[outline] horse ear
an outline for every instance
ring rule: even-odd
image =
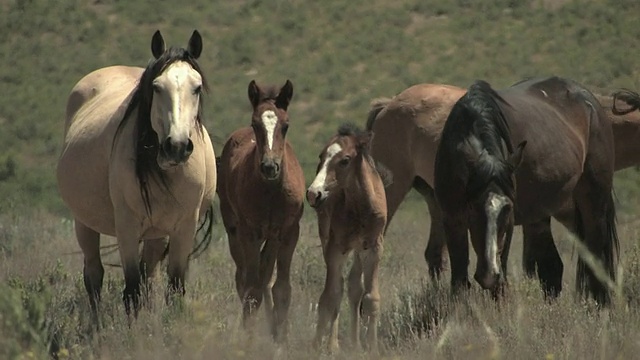
[[[259,101],[260,90],[258,86],[255,81],[256,80],[252,80],[249,84],[248,89],[248,96],[251,103],[254,108],[258,105]]]
[[[366,131],[359,135],[356,140],[357,142],[356,146],[359,153],[365,152],[369,152],[368,151],[370,147],[371,141],[373,139],[374,133],[371,131]]]
[[[286,111],[293,94],[293,86],[290,80],[287,80],[283,87],[281,89],[276,100],[275,104],[277,108],[280,108]]]
[[[199,58],[202,52],[202,38],[198,31],[194,30],[189,41],[187,50],[190,55],[195,59]]]
[[[527,143],[526,139],[520,143],[515,150],[509,157],[507,160],[507,162],[512,170],[513,171],[519,167],[522,162],[523,158],[523,151]]]
[[[159,30],[157,30],[154,34],[152,38],[151,47],[152,53],[155,59],[158,59],[165,51],[165,43],[163,38]]]

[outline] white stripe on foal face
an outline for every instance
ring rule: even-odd
[[[278,119],[274,111],[270,110],[266,110],[268,111],[263,112],[261,116],[262,121],[265,127],[267,134],[267,139],[269,150],[273,150],[272,149],[274,138],[274,133],[275,129]]]
[[[321,168],[314,180],[308,189],[309,192],[317,193],[321,193],[321,198],[325,198],[328,194],[326,187],[326,182],[328,170],[328,166],[332,159],[335,156],[342,151],[341,145],[337,143],[334,143],[328,147],[326,151],[326,156]]]

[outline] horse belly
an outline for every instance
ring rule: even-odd
[[[115,235],[113,212],[113,208],[110,198],[106,162],[101,157],[101,150],[91,141],[87,140],[72,143],[65,149],[59,161],[57,170],[58,186],[61,197],[72,213],[75,219],[97,232],[109,235]]]

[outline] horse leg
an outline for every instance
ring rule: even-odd
[[[439,280],[441,274],[446,268],[446,254],[447,250],[443,223],[442,212],[436,200],[433,188],[428,185],[423,179],[417,179],[415,183],[414,187],[423,197],[428,205],[429,215],[431,219],[430,224],[430,232],[428,241],[424,256],[428,266],[431,279],[435,281]]]
[[[560,293],[562,289],[563,263],[555,244],[551,230],[550,218],[548,217],[539,222],[523,225],[523,258],[525,274],[531,277],[535,274],[537,265],[537,275],[540,281],[546,296],[553,298],[557,297]]]
[[[461,289],[470,288],[470,283],[468,279],[469,251],[468,234],[468,225],[465,214],[460,214],[450,215],[444,214],[443,221],[451,267],[451,280],[452,290],[454,293]]]
[[[288,314],[291,301],[291,288],[290,275],[291,263],[295,249],[297,245],[299,237],[299,223],[296,222],[294,226],[289,231],[283,240],[277,255],[276,268],[277,277],[272,290],[274,304],[273,315],[273,335],[276,342],[281,342],[286,341],[287,336]]]
[[[319,348],[322,342],[324,336],[329,330],[329,338],[328,347],[329,351],[337,351],[339,347],[337,334],[338,330],[339,308],[343,293],[343,286],[344,281],[342,273],[343,266],[348,257],[348,253],[343,253],[335,243],[336,239],[332,237],[324,250],[324,258],[326,266],[326,275],[325,286],[318,303],[318,319],[314,344],[314,348]]]
[[[577,267],[576,286],[579,293],[583,295],[587,292],[601,305],[607,305],[610,301],[610,291],[608,281],[615,281],[615,257],[614,253],[617,248],[618,241],[615,226],[615,210],[610,187],[596,180],[597,174],[585,173],[579,181],[574,192],[574,198],[576,202],[576,226],[579,238],[586,246],[587,253],[581,252]],[[585,165],[585,169],[590,167]]]
[[[159,238],[161,239],[144,240],[143,243],[142,255],[139,266],[143,284],[143,299],[148,306],[151,306],[150,294],[152,289],[152,280],[155,275],[155,270],[160,261],[162,261],[165,255],[165,250],[167,252],[168,238]]]
[[[135,216],[125,207],[116,210],[116,233],[120,257],[125,280],[125,287],[123,291],[123,301],[126,313],[131,323],[131,315],[137,318],[140,307],[141,283],[141,276],[139,266],[139,240],[142,235],[138,226],[134,222]]]
[[[360,313],[363,295],[364,294],[363,275],[363,269],[360,256],[356,253],[348,278],[348,293],[351,315],[351,328],[350,333],[351,341],[351,345],[354,349],[359,347],[360,339]]]
[[[364,295],[362,299],[362,312],[365,326],[367,330],[366,338],[367,340],[366,348],[373,352],[377,352],[377,321],[380,309],[380,297],[378,280],[380,259],[383,251],[382,238],[381,235],[376,245],[363,251],[359,254],[362,262],[362,266],[364,277]]]
[[[168,251],[168,262],[167,266],[168,286],[165,296],[165,300],[168,305],[172,303],[174,296],[183,297],[185,293],[185,280],[188,267],[189,256],[195,244],[195,239],[198,216],[197,212],[195,215],[177,226],[175,233],[170,234],[169,239],[170,243]]]
[[[84,260],[83,275],[85,288],[88,294],[92,318],[95,324],[99,327],[98,312],[98,308],[100,300],[104,273],[104,269],[101,261],[100,252],[100,234],[89,228],[76,219],[75,222],[75,229],[77,241],[84,255]]]
[[[242,302],[244,297],[246,272],[245,267],[244,252],[242,243],[238,238],[237,230],[238,226],[238,222],[233,214],[233,210],[225,199],[221,196],[220,201],[220,210],[224,226],[227,234],[230,253],[233,260],[236,266],[235,279],[237,294]]]

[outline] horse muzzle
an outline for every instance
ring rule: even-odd
[[[173,141],[172,137],[167,137],[160,147],[159,158],[159,165],[163,168],[169,168],[183,163],[187,161],[192,153],[194,148],[193,142],[189,138],[185,141]]]
[[[493,271],[486,269],[482,271],[477,271],[474,275],[474,279],[480,284],[483,289],[490,290],[494,290],[498,288],[503,281],[502,273]]]
[[[326,198],[326,196],[323,191],[321,191],[309,188],[307,191],[306,196],[307,200],[311,207],[315,208],[319,206],[323,203]]]
[[[270,181],[278,179],[280,174],[280,164],[272,159],[268,159],[262,161],[260,165],[260,170],[262,174],[265,179]]]

